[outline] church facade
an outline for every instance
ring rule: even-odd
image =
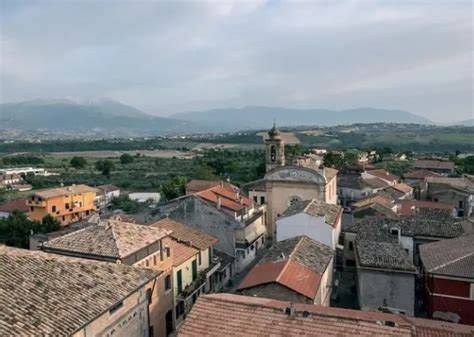
[[[330,168],[321,167],[311,162],[300,165],[286,163],[284,150],[285,146],[283,138],[280,131],[275,126],[268,132],[269,137],[265,140],[266,150],[266,173],[263,179],[248,184],[244,186],[250,197],[258,204],[267,203],[267,232],[270,238],[276,238],[276,221],[280,215],[290,207],[304,201],[314,199],[323,201],[329,204],[337,204],[337,170]]]

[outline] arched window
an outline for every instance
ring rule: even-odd
[[[271,162],[275,162],[276,160],[276,149],[274,145],[273,144],[270,148],[270,158]]]

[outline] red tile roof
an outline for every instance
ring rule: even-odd
[[[373,204],[378,204],[387,208],[392,208],[393,206],[391,200],[383,196],[376,194],[369,196],[354,203],[352,205],[353,208],[360,208]]]
[[[30,210],[26,203],[26,199],[24,198],[19,198],[21,199],[17,199],[6,202],[0,205],[0,212],[6,212],[10,213],[14,211],[15,210],[17,210],[21,212],[26,213]]]
[[[204,250],[209,248],[213,246],[218,240],[216,238],[182,223],[167,218],[161,220],[150,225],[152,227],[167,230],[173,232],[169,235],[175,240],[189,242],[190,245],[200,250]]]
[[[236,211],[240,210],[246,207],[250,207],[253,205],[253,201],[249,197],[241,196],[238,190],[236,190],[231,186],[223,186],[219,185],[206,190],[194,194],[200,197],[215,204],[219,202],[218,201],[219,196],[221,201],[221,206],[227,208],[231,210]]]
[[[194,194],[201,191],[209,189],[216,186],[223,185],[229,186],[232,187],[233,185],[229,183],[220,181],[199,180],[193,179],[186,186],[186,190],[188,194]]]
[[[383,169],[375,169],[377,170],[373,170],[367,171],[367,173],[378,178],[390,181],[398,181],[399,179],[398,177]]]
[[[171,257],[173,261],[173,267],[177,267],[198,254],[200,252],[196,249],[183,243],[180,243],[170,238],[163,239],[163,243],[165,247],[169,247],[171,251]]]
[[[422,319],[411,318],[401,315],[353,310],[305,304],[293,304],[289,302],[228,294],[211,294],[200,296],[178,333],[179,337],[200,336],[365,336],[369,337],[380,336],[420,336],[463,337],[472,336],[474,332],[474,326],[461,325]],[[294,307],[295,315],[289,316],[286,312],[286,308]]]
[[[398,211],[400,215],[405,216],[410,216],[414,215],[417,208],[440,209],[453,210],[454,206],[453,205],[437,202],[428,201],[412,200],[401,200],[399,203],[400,206]]]
[[[413,191],[413,188],[407,184],[405,183],[399,183],[395,185],[394,184],[393,188],[403,193],[409,193]]]
[[[455,167],[455,163],[450,161],[430,160],[416,160],[414,164],[415,169],[416,168],[429,169],[446,169],[453,170]]]
[[[429,177],[437,177],[441,176],[440,174],[424,169],[420,169],[422,170],[417,170],[405,173],[404,176],[404,178],[415,179],[423,179]]]

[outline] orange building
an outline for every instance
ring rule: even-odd
[[[86,185],[73,185],[71,186],[45,190],[36,193],[26,200],[29,207],[29,217],[34,220],[42,220],[44,216],[49,214],[63,225],[66,225],[83,219],[88,217],[96,211],[96,207],[94,203],[97,190]]]

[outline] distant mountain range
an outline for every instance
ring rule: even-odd
[[[178,113],[167,118],[149,115],[133,107],[108,99],[101,99],[85,103],[80,103],[69,100],[35,100],[16,103],[8,103],[0,104],[0,129],[64,131],[70,130],[76,132],[84,131],[118,137],[127,136],[175,134],[210,132],[224,132],[241,130],[270,128],[274,120],[281,126],[319,125],[323,126],[346,125],[358,123],[400,123],[435,124],[428,119],[406,111],[369,108],[363,108],[344,110],[310,109],[295,109],[275,107],[265,107],[251,106],[240,108],[226,108],[192,112]],[[455,123],[457,125],[474,125],[473,120]]]
[[[226,108],[195,112],[180,113],[170,116],[173,118],[206,125],[206,126],[217,129],[255,129],[268,128],[275,120],[278,125],[285,126],[316,125],[325,126],[329,126],[360,123],[376,123],[380,122],[395,123],[434,124],[428,119],[406,111],[369,108],[361,108],[345,110],[311,109],[296,109],[273,107],[248,106],[241,108]]]
[[[82,104],[66,100],[38,100],[15,103],[8,103],[0,104],[0,128],[5,129],[12,128],[26,130],[66,130],[79,131],[83,130],[107,133],[116,132],[120,136],[142,132],[149,134],[157,134],[191,132],[196,128],[189,122],[149,115],[133,107],[108,99],[102,99]]]

